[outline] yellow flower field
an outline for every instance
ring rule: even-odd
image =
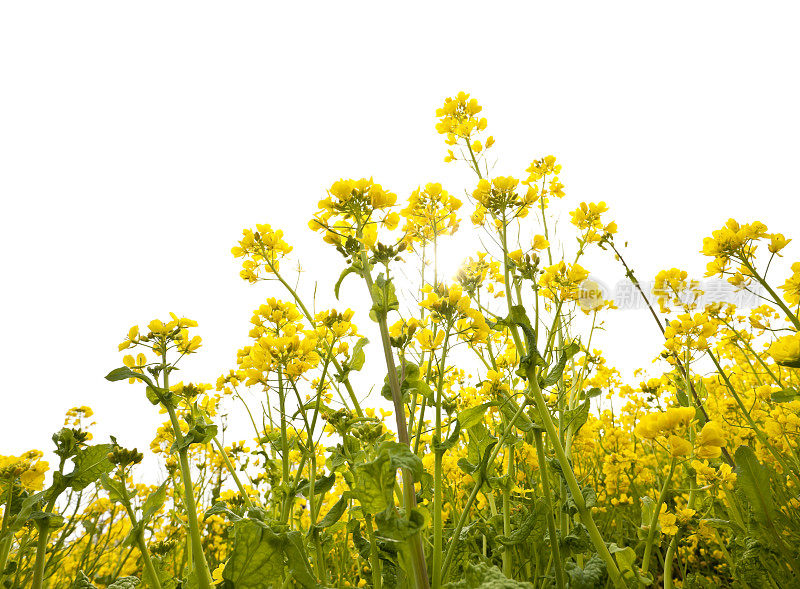
[[[761,221],[733,219],[696,237],[698,254],[707,264],[707,278],[762,297],[752,309],[704,298],[703,283],[674,267],[647,278],[636,273],[636,244],[628,250],[609,203],[572,201],[557,157],[541,153],[516,177],[493,175],[503,142],[494,140],[478,98],[462,91],[440,103],[431,122],[443,139],[442,166],[464,166],[473,176],[466,187],[427,182],[408,194],[396,194],[376,178],[336,179],[307,212],[310,239],[341,254],[338,282],[316,286],[335,293],[339,306],[319,309],[313,283],[294,272],[293,248],[281,229],[281,215],[259,220],[232,241],[231,267],[262,297],[250,320],[248,336],[213,383],[196,382],[182,367],[184,357],[204,353],[199,322],[170,312],[141,325],[119,325],[119,363],[101,370],[130,399],[163,416],[148,449],[128,448],[124,439],[95,439],[92,408],[76,406],[65,415],[64,427],[21,456],[0,456],[0,586],[11,588],[302,589],[358,587],[432,589],[705,587],[799,588],[800,582],[800,261],[783,275],[772,266],[789,251],[791,224],[774,234]],[[590,274],[589,255],[599,255],[619,266],[649,313],[640,328],[664,335],[652,373],[627,383],[593,342],[607,315],[619,312]],[[442,243],[470,224],[481,236],[455,276],[441,275],[437,258]],[[359,325],[342,285],[362,290],[372,302]],[[158,461],[164,476],[140,482],[144,452]],[[353,381],[355,373],[377,375],[371,396]],[[229,430],[229,414],[243,415],[248,430]],[[391,411],[369,402],[380,394]],[[558,210],[569,212],[566,223],[555,223]]]

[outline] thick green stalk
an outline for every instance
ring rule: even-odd
[[[398,441],[402,444],[410,448],[407,423],[401,389],[390,341],[388,326],[385,311],[377,315],[390,389],[391,390],[396,422]],[[416,585],[418,589],[429,589],[430,585],[420,533],[416,533],[409,539],[413,572]],[[404,505],[407,516],[416,506],[416,494],[414,486],[414,478],[410,469],[403,467],[402,471]],[[366,252],[362,248],[361,255],[362,265],[364,269],[363,274],[371,299],[373,291],[373,283]]]
[[[381,589],[382,585],[382,570],[381,563],[378,551],[377,539],[376,539],[373,526],[373,519],[371,514],[365,512],[365,525],[368,537],[370,541],[370,554],[369,558],[372,570],[373,589]]]
[[[550,490],[547,474],[547,467],[541,430],[537,428],[533,431],[537,453],[542,490],[547,513],[547,522],[551,548],[551,557],[555,564],[554,573],[555,571],[556,585],[558,589],[564,589],[565,585],[564,580],[564,576],[558,535],[557,535]]]
[[[179,460],[184,497],[190,537],[188,546],[191,550],[195,569],[197,574],[198,585],[199,589],[212,589],[211,576],[202,546],[192,481],[187,446],[179,450]],[[183,435],[173,406],[169,403],[165,403],[173,428],[173,432],[179,447],[183,446]],[[165,372],[164,379],[164,389],[168,390],[168,378]]]

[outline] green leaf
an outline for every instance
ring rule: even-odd
[[[208,444],[217,435],[218,431],[217,425],[209,423],[196,423],[193,428],[188,431],[183,437],[183,441],[179,444],[176,439],[171,448],[171,452],[178,452],[187,448],[193,444]]]
[[[123,487],[121,482],[108,476],[105,472],[99,479],[103,488],[109,493],[109,498],[112,502],[123,503],[125,494]]]
[[[546,525],[547,509],[545,502],[540,499],[533,508],[528,513],[520,526],[514,530],[509,536],[499,535],[495,539],[505,546],[512,546],[520,544],[526,541],[529,536],[535,531],[544,529]]]
[[[349,493],[346,492],[333,506],[326,514],[316,525],[317,528],[326,528],[331,526],[338,522],[346,510],[349,500]]]
[[[630,547],[619,547],[616,543],[611,543],[608,547],[609,552],[612,554],[624,579],[630,583],[641,580],[643,584],[649,584],[646,580],[641,578],[638,569],[635,565],[636,557],[635,551]]]
[[[222,575],[225,580],[230,581],[235,589],[270,589],[282,586],[284,562],[281,538],[273,531],[261,523],[248,519],[242,519],[234,523],[234,539],[233,548]]]
[[[210,508],[206,511],[203,518],[204,520],[210,516],[215,515],[226,515],[230,521],[234,522],[243,518],[228,508],[224,502],[217,502]]]
[[[540,387],[543,388],[551,386],[557,383],[562,377],[567,361],[580,351],[580,345],[576,342],[572,342],[563,349],[561,354],[556,363],[551,369],[549,373],[540,382]]]
[[[113,470],[114,466],[106,457],[112,448],[112,444],[98,444],[100,445],[89,446],[84,449],[80,450],[73,460],[75,466],[73,471],[65,477],[69,485],[76,491],[80,491],[89,485],[97,481],[103,474],[107,474]]]
[[[466,430],[484,421],[486,411],[489,407],[496,406],[497,402],[486,402],[479,405],[462,410],[457,415],[458,421],[463,429]]]
[[[356,484],[355,488],[358,499],[362,506],[368,513],[375,514],[382,511],[393,504],[393,494],[396,477],[395,471],[389,467],[390,460],[387,454],[381,454],[375,460],[356,466]]]
[[[399,302],[396,296],[395,289],[391,279],[387,281],[384,277],[383,273],[380,273],[373,284],[371,290],[373,305],[369,313],[370,318],[377,322],[379,318],[386,317],[390,311],[399,309]]]
[[[72,589],[98,589],[92,582],[90,578],[85,575],[82,570],[79,570],[77,576],[74,580],[72,585]]]
[[[351,358],[347,366],[351,371],[360,371],[365,362],[365,353],[363,349],[365,345],[369,343],[368,339],[364,337],[361,337],[352,349]]]
[[[588,399],[594,398],[599,396],[602,394],[602,390],[600,388],[594,387],[585,392],[585,398]]]
[[[529,583],[510,579],[506,577],[497,567],[482,563],[476,565],[469,563],[466,567],[464,580],[448,583],[444,585],[444,589],[533,589],[533,585]]]
[[[283,548],[285,554],[287,559],[289,577],[293,579],[297,585],[298,584],[305,589],[317,589],[319,586],[311,570],[303,542],[303,535],[298,531],[290,531],[283,534],[285,538]]]
[[[151,387],[155,388],[155,386],[148,376],[142,373],[137,372],[126,366],[121,367],[111,371],[106,375],[105,379],[113,382],[133,378],[143,381]]]
[[[326,493],[332,488],[336,478],[336,472],[331,472],[330,474],[315,480],[314,494],[318,495]],[[310,481],[298,487],[297,492],[301,494],[307,498],[310,491]]]
[[[565,428],[572,428],[573,434],[576,434],[586,422],[588,419],[590,411],[590,401],[588,398],[580,405],[573,409],[567,409],[564,413],[562,418]]]
[[[125,577],[121,577],[106,587],[109,589],[132,589],[140,584],[140,579],[136,577],[130,576]]]
[[[570,589],[594,589],[605,586],[606,578],[606,566],[602,559],[596,555],[592,555],[583,568],[571,561],[566,562],[564,568],[570,580],[569,585]]]
[[[445,442],[439,442],[435,435],[434,437],[433,444],[434,451],[441,452],[443,453],[455,446],[459,442],[461,430],[461,424],[457,417],[454,421],[454,427],[452,431]]]
[[[501,400],[499,407],[505,418],[510,422],[517,414],[519,410],[519,406],[515,400],[509,396],[503,391],[498,391],[498,396]],[[524,412],[521,411],[514,422],[514,427],[526,432],[533,430],[535,425]]]
[[[352,273],[360,273],[360,269],[352,265],[350,265],[341,272],[340,276],[335,285],[334,289],[334,293],[337,300],[339,299],[339,291],[342,283],[345,277]]]
[[[566,557],[579,554],[586,552],[592,548],[592,542],[587,529],[582,523],[578,523],[571,531],[568,535],[560,539],[560,544],[562,552],[562,557]]]
[[[160,485],[156,491],[148,496],[142,508],[142,513],[141,524],[146,527],[147,524],[163,505],[166,500],[166,488],[168,481],[167,479]]]
[[[736,474],[737,474],[736,486],[748,499],[757,521],[764,523],[772,522],[775,515],[775,510],[771,492],[769,472],[758,460],[753,449],[747,446],[739,446],[735,453]]]
[[[408,402],[410,393],[413,392],[424,397],[432,404],[434,403],[433,394],[432,390],[420,372],[419,366],[410,362],[404,362],[404,364],[396,366],[396,371],[401,381],[401,391],[403,402]],[[388,373],[384,380],[384,385],[381,391],[381,395],[388,400],[393,400],[391,389],[389,383]]]
[[[794,401],[800,399],[800,392],[793,389],[782,389],[782,390],[773,392],[771,395],[771,400],[776,403],[782,403]]]
[[[583,497],[586,509],[591,509],[596,503],[596,493],[592,486],[587,485],[587,486],[581,488],[581,494]],[[575,514],[579,511],[573,497],[572,493],[568,489],[567,496],[563,509],[567,513]],[[559,474],[563,477],[563,471],[559,470]]]
[[[430,519],[427,510],[418,507],[412,509],[408,518],[401,517],[394,509],[388,509],[376,515],[375,520],[377,526],[378,534],[382,539],[397,542],[403,542],[424,528]]]

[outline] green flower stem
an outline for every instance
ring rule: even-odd
[[[503,489],[502,503],[503,517],[503,532],[506,537],[510,536],[512,532],[511,528],[510,509],[511,502],[510,499],[511,487],[513,486],[515,478],[514,461],[514,447],[509,445],[506,449],[506,453],[508,457],[507,475],[507,481]],[[506,547],[502,554],[502,562],[504,575],[509,578],[513,578],[513,552],[511,547]]]
[[[649,525],[648,535],[646,541],[642,565],[642,574],[646,575],[648,571],[658,522],[658,518],[661,507],[666,497],[672,478],[674,474],[677,462],[677,458],[673,457],[671,461],[668,473],[663,485],[656,503],[654,512]]]
[[[783,310],[794,326],[796,330],[800,331],[800,320],[797,315],[790,310],[783,301],[783,300],[772,288],[761,275],[756,272],[756,271],[743,254],[740,259],[749,272],[770,295],[779,307]]]
[[[438,447],[434,447],[434,491],[433,514],[434,539],[432,555],[432,589],[440,589],[442,580],[440,573],[443,547],[443,530],[442,513],[443,499],[442,494],[443,480],[443,457],[444,451]],[[438,443],[442,443],[442,393],[444,382],[445,363],[450,334],[449,324],[445,333],[442,351],[442,355],[436,392],[435,438]]]
[[[365,513],[365,526],[370,543],[370,553],[369,558],[372,570],[372,581],[374,589],[381,589],[382,585],[382,570],[381,563],[378,551],[377,540],[374,531],[372,514],[368,513]]]
[[[378,313],[377,316],[387,370],[387,374],[392,397],[396,422],[398,441],[402,444],[410,448],[410,443],[404,405],[398,376],[393,356],[386,317],[386,313]],[[418,589],[429,589],[430,585],[420,533],[416,533],[410,538],[413,575]],[[403,467],[402,471],[404,505],[407,516],[416,505],[416,494],[414,486],[414,478],[410,469]],[[373,282],[366,252],[362,247],[361,254],[363,276],[371,299],[373,290]]]
[[[243,486],[240,479],[236,473],[234,466],[226,452],[216,436],[213,439],[213,440],[218,450],[222,456],[223,460],[235,483],[239,491],[243,498],[245,504],[248,509],[252,509],[253,505]]]
[[[3,572],[5,568],[12,542],[14,536],[10,534],[0,542],[0,585],[4,580],[4,576]],[[0,527],[0,534],[7,533],[8,520],[10,519],[10,513],[13,494],[13,486],[12,481],[8,481],[8,490],[2,523],[2,527]]]
[[[143,560],[145,569],[152,585],[156,589],[161,589],[161,584],[146,545],[144,537],[144,528],[142,527],[135,535],[135,540]],[[124,474],[119,479],[121,484],[120,489],[122,492],[123,505],[134,529],[137,527],[138,523],[131,504],[131,499],[126,486]]]
[[[211,576],[203,551],[197,515],[197,510],[193,492],[193,487],[191,478],[190,465],[188,458],[188,448],[183,446],[183,436],[175,410],[171,403],[164,403],[169,415],[175,437],[179,447],[183,447],[179,450],[179,459],[184,497],[190,537],[188,547],[192,552],[192,556],[197,576],[199,589],[212,589]],[[164,389],[169,391],[168,382],[168,376],[165,369],[164,378]]]
[[[46,549],[50,533],[49,520],[45,519],[36,521],[37,532],[38,531],[36,556],[34,566],[34,574],[32,584],[32,589],[42,589],[46,562]],[[57,497],[57,495],[53,489],[52,495],[45,508],[45,513],[52,513]],[[61,454],[58,472],[60,476],[63,473],[63,469],[67,458]]]
[[[447,580],[447,574],[452,562],[456,547],[459,541],[459,537],[468,517],[469,511],[485,481],[480,477],[475,482],[471,493],[466,502],[465,506],[460,515],[457,523],[451,536],[451,540],[442,566],[441,577],[443,582]],[[508,422],[508,426],[503,432],[500,439],[493,449],[488,458],[486,465],[487,473],[491,468],[506,440],[510,435],[515,423],[523,413],[524,409],[529,405],[526,399]]]
[[[547,514],[547,522],[551,548],[551,559],[556,562],[555,571],[556,585],[558,589],[564,589],[565,585],[560,548],[557,534],[549,484],[547,474],[547,465],[545,457],[544,448],[541,429],[536,428],[533,431],[537,453],[542,491],[545,502]]]
[[[664,572],[664,589],[673,589],[673,580],[672,565],[677,548],[678,543],[681,535],[681,529],[672,537],[665,556],[663,568]],[[693,509],[695,505],[696,495],[696,484],[691,476],[689,479],[690,490],[689,499],[687,505],[688,509]]]
[[[713,352],[709,349],[707,352],[729,391],[734,398],[744,419],[753,430],[757,438],[767,449],[781,466],[785,474],[793,477],[796,484],[800,487],[800,476],[797,475],[796,469],[792,469],[778,450],[769,441],[766,435],[758,426],[747,409],[737,391],[730,381],[728,376],[723,369]]]
[[[315,320],[293,287],[281,276],[273,265],[270,265],[271,270],[283,286],[287,289],[294,299],[309,322],[313,325]],[[343,382],[356,412],[359,417],[364,417],[364,414],[347,375],[346,374]],[[328,354],[338,372],[341,374],[342,370],[341,364],[334,356],[332,352],[332,345],[326,341],[325,344]]]
[[[558,436],[558,433],[538,384],[537,375],[531,366],[528,370],[529,390],[532,392],[539,415],[562,470],[568,487],[582,523],[586,526],[590,538],[599,557],[605,562],[607,571],[610,579],[616,588],[622,589],[626,587],[619,570],[602,537],[586,504],[579,485]]]

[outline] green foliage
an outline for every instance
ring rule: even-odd
[[[470,564],[466,567],[465,577],[462,581],[448,583],[444,585],[445,589],[533,589],[533,585],[529,583],[515,580],[509,579],[496,567],[487,565],[484,562],[476,565]]]
[[[606,566],[602,559],[596,555],[592,555],[582,568],[575,563],[570,561],[565,563],[565,571],[569,579],[569,589],[597,589],[605,586],[607,575]]]

